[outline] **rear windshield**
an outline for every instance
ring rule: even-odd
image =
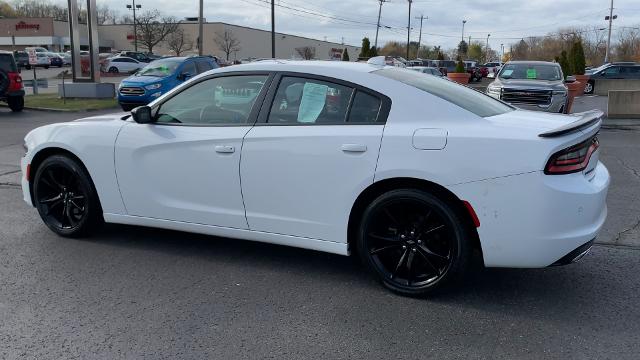
[[[4,71],[5,72],[17,72],[16,66],[12,55],[10,54],[0,54],[0,70]]]
[[[473,89],[460,85],[448,80],[433,76],[428,76],[404,69],[394,68],[387,68],[375,71],[373,73],[404,83],[441,98],[477,115],[481,117],[489,117],[505,113],[514,110],[515,108]]]

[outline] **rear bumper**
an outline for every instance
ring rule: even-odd
[[[492,267],[545,267],[553,264],[566,262],[566,257],[577,249],[593,240],[602,228],[607,214],[606,197],[610,180],[608,171],[602,163],[598,163],[594,170],[587,175],[580,173],[561,175],[544,175],[541,171],[453,186],[449,187],[458,197],[467,201],[473,206],[480,220],[480,225],[477,229],[481,244],[485,265]]]

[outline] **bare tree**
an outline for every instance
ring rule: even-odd
[[[171,33],[167,38],[166,42],[169,49],[175,52],[176,56],[180,56],[183,52],[193,50],[193,42],[188,34],[185,33],[184,29],[178,28],[175,32]]]
[[[620,61],[636,61],[640,59],[640,28],[634,28],[629,27],[621,29],[618,33],[618,43],[615,49],[616,58]]]
[[[214,43],[218,46],[218,48],[226,54],[226,60],[228,61],[231,53],[239,51],[241,49],[240,45],[240,41],[236,38],[232,31],[226,29],[223,34],[217,33],[214,39]]]
[[[314,58],[315,56],[315,47],[305,46],[304,47],[300,47],[295,49],[299,56],[300,56],[305,60],[310,60]]]
[[[160,12],[156,10],[153,11],[148,11],[136,17],[136,35],[139,44],[149,52],[152,53],[155,46],[164,41],[168,35],[176,31],[180,27],[175,17],[161,17]]]
[[[100,4],[102,5],[97,5],[96,9],[97,15],[97,20],[99,25],[106,24],[115,24],[118,17],[118,13],[105,4]]]

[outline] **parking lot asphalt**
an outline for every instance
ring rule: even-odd
[[[0,359],[194,358],[245,359],[249,358],[390,359],[637,359],[640,352],[640,150],[640,130],[608,128],[601,131],[601,159],[611,171],[612,181],[608,198],[609,216],[596,246],[581,262],[568,266],[543,269],[484,269],[477,259],[468,276],[453,288],[430,299],[405,298],[388,292],[369,277],[353,258],[259,243],[130,226],[108,225],[92,238],[74,240],[56,237],[43,225],[35,210],[23,203],[18,185],[18,160],[22,153],[22,138],[30,129],[45,124],[99,113],[64,114],[26,111],[16,115],[0,108],[0,345]]]

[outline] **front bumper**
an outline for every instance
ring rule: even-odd
[[[571,252],[596,238],[604,223],[607,214],[606,197],[610,180],[608,171],[602,163],[598,162],[593,171],[586,175],[581,172],[563,175],[546,175],[541,171],[457,185],[448,187],[460,198],[468,201],[474,208],[480,220],[480,225],[477,229],[481,244],[485,265],[491,267],[545,267],[561,261]]]

